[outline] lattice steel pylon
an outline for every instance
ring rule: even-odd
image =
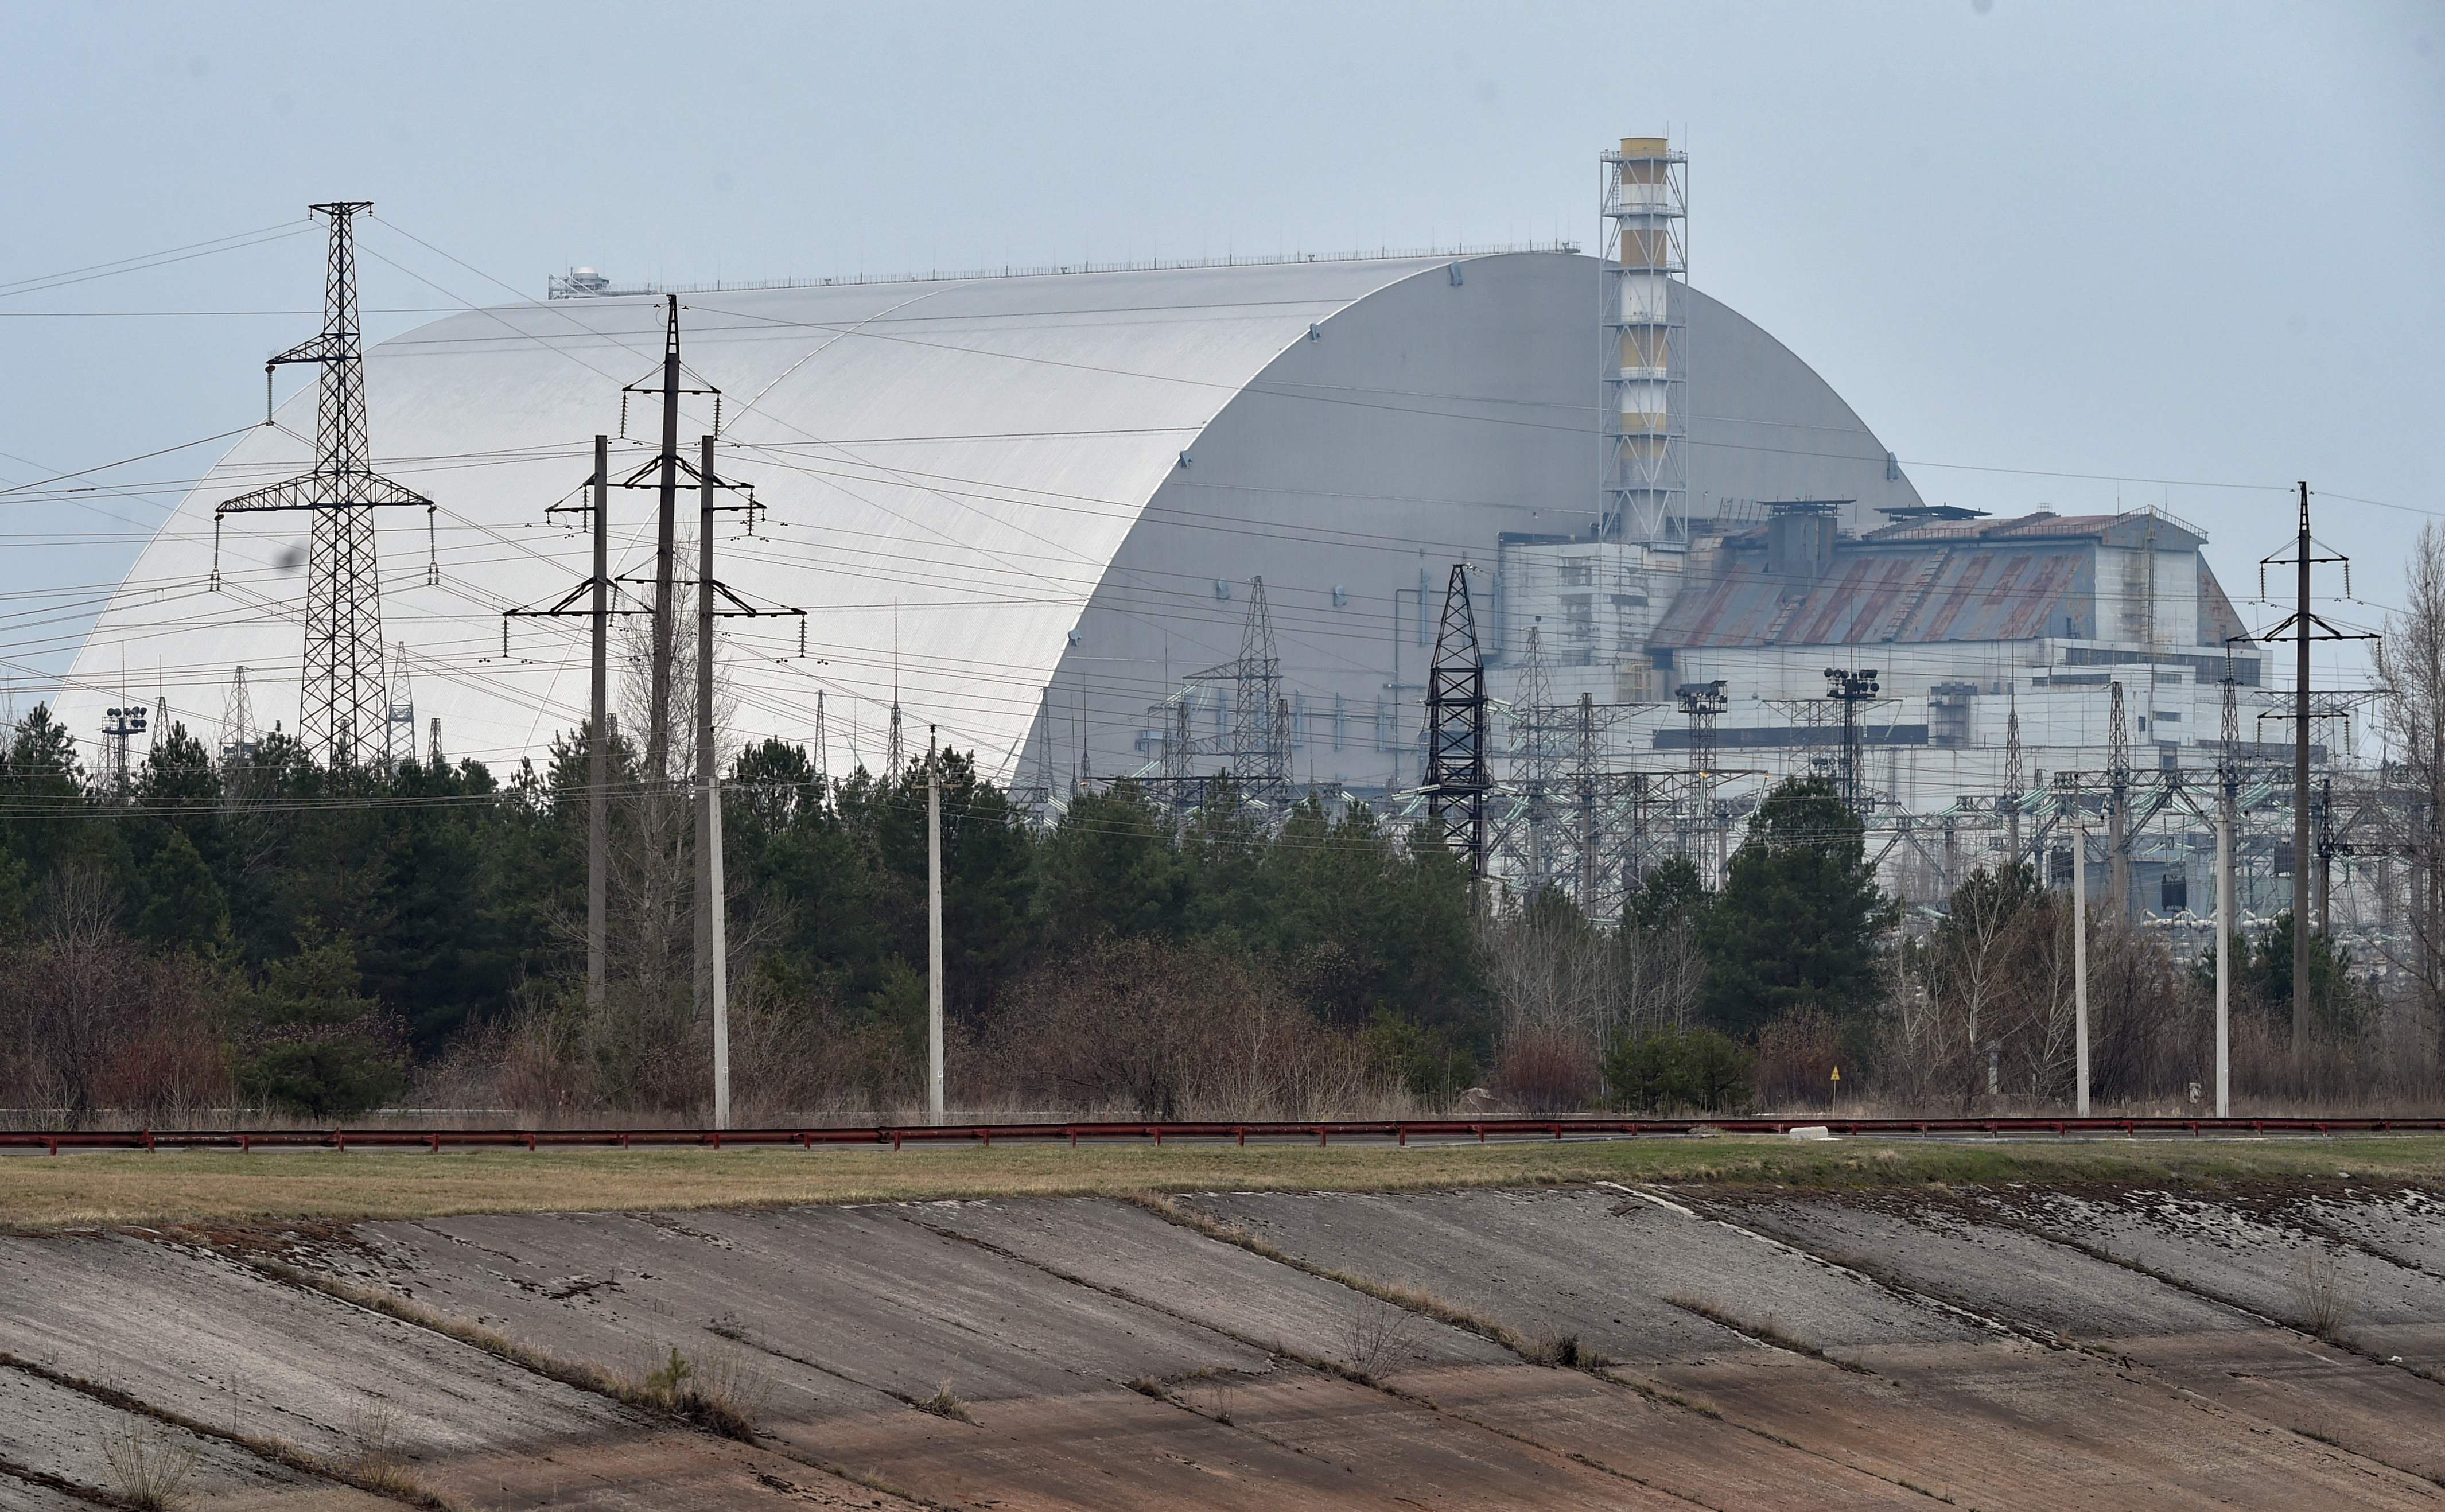
[[[1280,663],[1262,576],[1252,578],[1249,611],[1237,662],[1232,716],[1232,772],[1247,795],[1270,800],[1286,793],[1291,775],[1286,721],[1280,718],[1281,691]]]
[[[1484,743],[1484,673],[1464,563],[1452,568],[1428,680],[1427,705],[1428,745],[1425,793],[1433,833],[1445,846],[1466,858],[1473,881],[1483,881],[1486,870],[1484,797],[1491,785]]]
[[[224,762],[244,762],[252,760],[261,741],[252,707],[245,665],[235,667],[233,681],[227,694],[221,730],[219,756]]]
[[[2018,866],[2021,860],[2021,840],[2025,780],[2024,752],[2017,711],[2016,684],[2007,684],[2007,708],[2005,791],[1998,801],[2006,822],[2006,867]]]
[[[373,509],[390,504],[434,508],[431,500],[371,471],[352,221],[370,203],[337,201],[308,207],[330,222],[323,332],[267,362],[267,425],[271,425],[270,373],[280,364],[308,363],[320,365],[315,463],[312,472],[238,495],[216,507],[217,517],[237,513],[304,510],[311,514],[299,731],[306,747],[333,767],[361,765],[369,756],[387,756],[389,728]]]
[[[1291,736],[1278,648],[1262,577],[1251,580],[1250,604],[1239,656],[1234,661],[1190,674],[1185,681],[1192,692],[1201,684],[1218,684],[1229,689],[1229,725],[1221,750],[1213,752],[1222,772],[1230,775],[1242,800],[1262,803],[1289,800]]]
[[[389,684],[385,706],[385,760],[394,763],[412,762],[416,756],[416,714],[405,643],[395,643],[389,672]]]
[[[1524,849],[1511,849],[1508,853],[1520,858],[1521,882],[1532,894],[1555,883],[1558,844],[1555,805],[1562,763],[1561,742],[1566,734],[1563,713],[1552,701],[1549,667],[1539,625],[1530,625],[1509,720],[1512,746],[1509,780],[1521,794],[1521,812],[1516,825],[1524,828]]]

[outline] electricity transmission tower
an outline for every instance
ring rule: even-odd
[[[1519,879],[1532,895],[1556,882],[1558,847],[1556,801],[1563,761],[1561,746],[1566,731],[1563,711],[1552,702],[1549,664],[1539,625],[1530,625],[1509,719],[1511,745],[1510,785],[1518,790],[1522,810],[1506,829],[1506,849],[1517,859]]]
[[[238,665],[227,696],[221,726],[219,756],[224,762],[243,763],[252,760],[261,741],[252,708],[245,666]]]
[[[215,520],[237,513],[304,511],[311,515],[300,721],[300,739],[331,767],[355,766],[391,754],[373,509],[383,505],[435,507],[431,500],[371,471],[352,221],[370,203],[339,201],[310,206],[330,222],[324,331],[267,362],[267,425],[271,425],[271,370],[289,363],[319,364],[316,463],[312,472],[238,495],[216,507]]]
[[[1427,709],[1428,732],[1428,764],[1424,787],[1433,833],[1449,849],[1466,858],[1473,883],[1484,881],[1486,861],[1484,798],[1491,786],[1484,745],[1484,673],[1464,564],[1456,564],[1451,571],[1428,680]]]
[[[401,762],[412,761],[416,755],[416,716],[405,643],[395,643],[389,675],[389,685],[385,707],[386,740],[385,747],[387,758]]]
[[[2298,525],[2288,556],[2282,550],[2261,560],[2261,597],[2265,598],[2265,572],[2268,566],[2294,566],[2297,575],[2295,612],[2257,638],[2267,644],[2289,638],[2294,642],[2296,664],[2292,713],[2267,717],[2290,719],[2295,722],[2292,864],[2292,970],[2291,1039],[2295,1055],[2305,1051],[2310,1022],[2310,889],[2308,866],[2312,843],[2311,720],[2324,716],[2313,706],[2310,656],[2312,641],[2373,640],[2375,635],[2337,627],[2312,610],[2312,567],[2319,564],[2341,564],[2344,569],[2344,597],[2350,597],[2349,558],[2339,553],[2321,555],[2311,532],[2309,484],[2298,483]]]
[[[1287,799],[1290,784],[1290,725],[1276,640],[1262,578],[1252,579],[1249,612],[1244,624],[1240,654],[1235,660],[1188,675],[1184,694],[1174,705],[1176,739],[1167,739],[1167,755],[1181,770],[1172,782],[1175,805],[1185,805],[1192,774],[1185,764],[1203,755],[1216,757],[1220,773],[1231,776],[1242,800],[1265,805]],[[1230,700],[1228,729],[1212,747],[1200,752],[1189,738],[1189,715],[1196,693],[1208,686],[1222,689]],[[1180,748],[1175,757],[1167,748]]]

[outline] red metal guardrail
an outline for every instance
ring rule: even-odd
[[[1833,1134],[2103,1134],[2138,1135],[2286,1134],[2315,1135],[2365,1132],[2445,1132],[2445,1118],[2268,1117],[2257,1118],[2137,1117],[1637,1119],[1566,1116],[1289,1122],[1191,1122],[1096,1121],[708,1129],[384,1129],[0,1131],[0,1149],[85,1150],[107,1149],[419,1149],[599,1148],[859,1147],[1065,1141],[1144,1141],[1159,1146],[1167,1140],[1307,1141],[1328,1148],[1335,1138],[1469,1140],[1685,1135],[1701,1129],[1726,1134],[1786,1135],[1793,1128],[1823,1128]]]

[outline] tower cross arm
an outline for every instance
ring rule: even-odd
[[[327,331],[308,338],[293,346],[268,359],[265,364],[267,372],[281,365],[299,364],[317,364],[347,361],[359,355],[358,343],[353,335]]]
[[[355,471],[337,473],[312,473],[286,479],[233,497],[216,506],[215,514],[401,505],[431,507],[433,501],[419,493],[370,472]]]

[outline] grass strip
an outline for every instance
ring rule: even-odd
[[[1613,1181],[1829,1189],[2088,1182],[2218,1188],[2271,1182],[2332,1185],[2348,1170],[2357,1183],[2445,1184],[2445,1135],[1979,1142],[1858,1138],[1817,1144],[1742,1136],[1407,1147],[999,1146],[988,1148],[495,1151],[433,1154],[404,1151],[121,1152],[0,1157],[0,1226],[23,1232],[119,1225],[247,1225],[569,1210],[675,1210],[1023,1196],[1115,1196],[1214,1190],[1422,1190]]]

